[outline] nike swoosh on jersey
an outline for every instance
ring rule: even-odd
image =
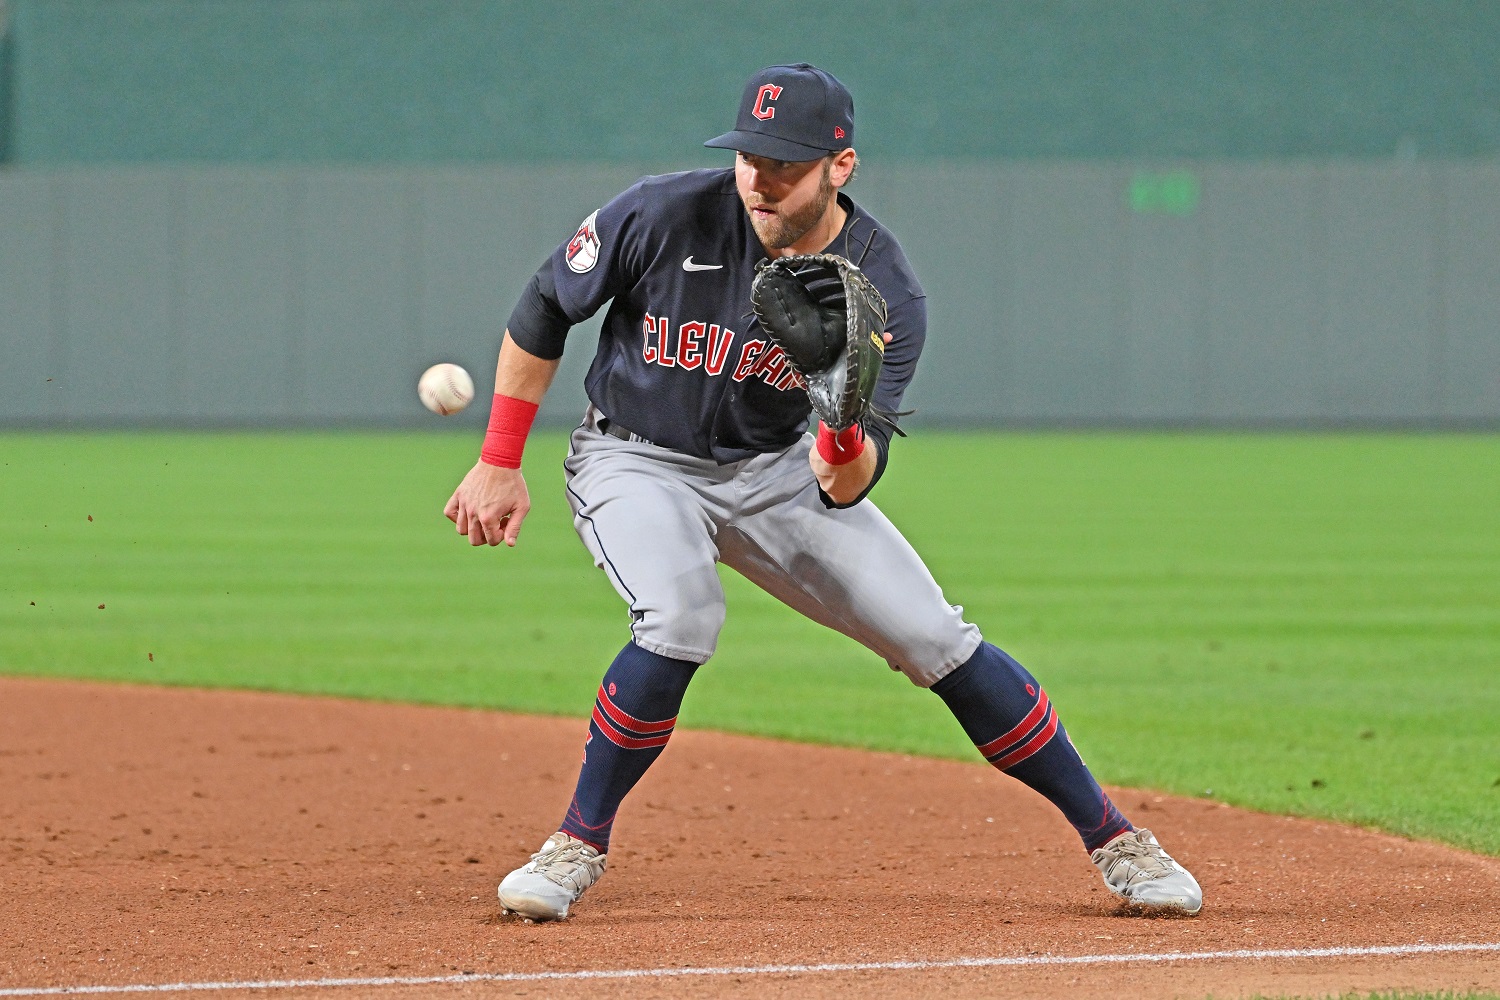
[[[724,265],[715,265],[694,263],[691,255],[685,259],[682,266],[684,271],[690,272],[722,269]]]

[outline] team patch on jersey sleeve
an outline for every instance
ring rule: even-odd
[[[582,274],[591,270],[597,262],[601,245],[597,234],[596,225],[597,210],[585,219],[567,246],[566,259],[568,267],[576,273]]]

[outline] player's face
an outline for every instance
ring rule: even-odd
[[[833,157],[803,162],[778,161],[741,152],[737,154],[736,177],[738,192],[762,245],[770,251],[790,248],[808,234],[828,215],[835,189],[831,179]]]

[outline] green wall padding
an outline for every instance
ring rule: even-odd
[[[14,88],[13,84],[14,68],[13,43],[4,2],[0,0],[0,165],[11,160],[12,140],[14,125]]]
[[[1500,152],[1500,4],[1485,0],[1151,0],[868,2],[854,0],[750,5],[719,0],[547,4],[509,0],[11,0],[15,81],[11,160],[26,164],[174,161],[272,162],[639,161],[673,157],[685,165],[723,161],[698,143],[730,126],[741,84],[755,68],[773,62],[812,60],[840,75],[856,93],[861,153],[881,159],[1096,158],[1469,157]]]

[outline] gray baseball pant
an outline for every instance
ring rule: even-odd
[[[847,509],[825,509],[808,463],[811,434],[787,449],[724,465],[644,442],[619,439],[596,430],[597,412],[591,408],[583,424],[573,432],[564,469],[576,532],[629,608],[634,642],[649,652],[702,664],[713,655],[726,613],[725,596],[714,565],[721,561],[796,611],[865,645],[921,687],[929,687],[968,660],[982,642],[979,628],[963,620],[961,607],[950,605],[915,550],[869,499]]]

